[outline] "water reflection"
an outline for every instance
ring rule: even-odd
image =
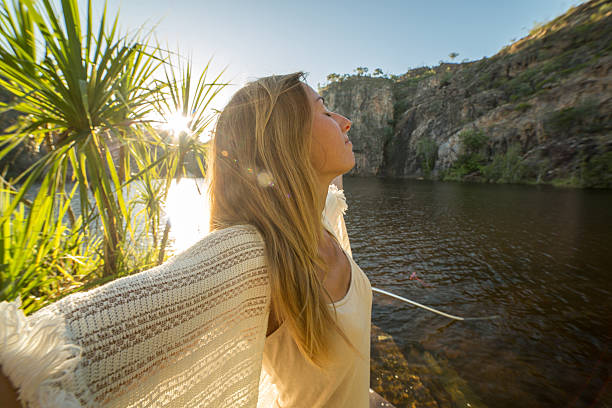
[[[502,320],[453,323],[424,311],[374,295],[372,322],[392,337],[406,362],[404,371],[417,375],[438,406],[464,406],[454,390],[470,390],[488,407],[537,406],[594,406],[612,397],[606,387],[612,375],[612,301],[612,285],[608,275],[612,268],[609,234],[612,227],[612,193],[608,191],[568,190],[545,187],[443,183],[373,179],[346,178],[344,184],[349,206],[346,219],[354,257],[374,286],[459,316],[502,315]],[[414,404],[419,394],[405,395],[398,386],[396,395],[381,394],[399,407]],[[429,406],[418,399],[415,406]],[[462,384],[458,389],[450,384]]]
[[[178,183],[174,179],[169,190],[165,208],[166,216],[170,221],[171,227],[169,235],[174,252],[180,252],[188,248],[208,234],[209,230],[209,221],[210,217],[209,208],[209,202],[207,198],[207,185],[204,179],[183,179]]]

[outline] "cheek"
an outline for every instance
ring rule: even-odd
[[[324,167],[327,155],[327,151],[323,145],[315,138],[313,138],[310,153],[310,160],[312,164],[315,169],[320,170]]]
[[[324,124],[317,120],[315,120],[312,125],[311,141],[311,145],[310,156],[311,162],[316,169],[321,169],[324,165],[326,159],[327,153],[327,149],[325,144],[326,132]]]

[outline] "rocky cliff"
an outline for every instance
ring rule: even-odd
[[[356,161],[355,167],[350,174],[367,175],[375,175],[380,173],[384,157],[385,137],[390,137],[392,133],[394,102],[392,81],[382,78],[360,77],[352,77],[343,81],[341,86],[333,87],[333,91],[321,92],[325,99],[326,106],[337,112],[343,112],[352,120],[352,128],[350,134]]]
[[[319,90],[329,108],[349,117],[354,124],[350,134],[356,154],[356,166],[351,174],[399,177],[429,177],[438,179],[504,182],[531,182],[590,187],[612,187],[612,17],[612,1],[594,0],[573,8],[553,21],[533,29],[529,35],[506,47],[490,58],[459,64],[443,63],[436,67],[425,67],[411,70],[402,75],[383,78],[353,76],[336,81]]]

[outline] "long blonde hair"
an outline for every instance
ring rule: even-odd
[[[311,123],[313,114],[306,91],[302,85],[303,72],[265,77],[249,83],[235,93],[219,117],[213,137],[208,162],[209,193],[211,214],[210,231],[240,224],[251,224],[257,228],[265,241],[265,254],[269,271],[273,311],[278,320],[286,324],[299,349],[310,362],[321,368],[329,361],[330,329],[336,329],[353,350],[357,351],[339,327],[327,306],[327,301],[331,299],[316,271],[328,270],[318,252],[318,248],[322,226],[320,205],[315,188],[316,173],[310,160]]]

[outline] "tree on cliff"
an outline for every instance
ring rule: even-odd
[[[335,73],[330,73],[332,74],[327,75],[326,80],[331,83],[332,82],[336,82],[340,80],[341,78],[339,74]]]
[[[452,60],[453,60],[460,55],[458,54],[460,53],[452,52],[449,55],[449,56],[451,59]]]
[[[368,68],[366,67],[358,67],[354,70],[357,74],[357,76],[363,76],[368,72]]]
[[[382,70],[383,69],[377,68],[373,71],[373,76],[383,76],[384,74]]]

